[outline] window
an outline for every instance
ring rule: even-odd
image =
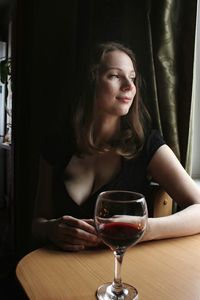
[[[11,44],[10,40],[11,34],[11,25],[10,27],[9,34],[7,43],[2,41],[0,41],[0,143],[4,145],[10,145],[11,143],[11,138],[12,116],[12,101],[11,80]]]
[[[2,143],[4,138],[5,130],[5,108],[4,110],[5,104],[5,84],[2,83],[0,79],[0,143]],[[1,41],[0,44],[0,63],[4,61],[6,57],[6,43]],[[2,76],[0,73],[0,78],[1,80]]]
[[[192,171],[191,173],[193,178],[200,184],[200,13],[199,0],[197,2],[197,11],[196,32],[195,44],[194,63],[193,84],[192,99],[193,121],[192,119],[193,124],[192,145]]]

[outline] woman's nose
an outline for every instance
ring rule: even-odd
[[[122,90],[129,90],[133,88],[133,81],[132,80],[128,78],[124,78],[124,80],[122,84]]]

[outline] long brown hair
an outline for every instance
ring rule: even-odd
[[[140,90],[141,88],[141,80],[140,75],[138,72],[135,56],[132,50],[119,43],[113,42],[107,42],[96,45],[92,53],[87,76],[84,75],[83,82],[85,78],[85,86],[79,91],[79,95],[76,100],[72,114],[72,121],[74,129],[77,146],[77,154],[91,154],[104,152],[110,150],[114,151],[122,156],[126,158],[133,158],[139,152],[143,145],[146,130],[148,126],[148,122],[150,121],[150,117],[142,101]],[[119,134],[113,141],[108,144],[99,146],[95,143],[94,128],[94,115],[95,93],[96,82],[100,65],[105,54],[112,51],[116,51],[117,50],[124,52],[131,58],[136,75],[135,83],[136,89],[136,95],[127,115],[121,117],[121,126]]]

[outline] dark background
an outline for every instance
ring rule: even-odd
[[[148,66],[148,50],[147,7],[148,1],[134,0],[111,0],[83,1],[79,0],[68,2],[61,0],[55,1],[22,0],[16,1],[13,18],[13,59],[14,63],[13,72],[13,138],[14,160],[14,193],[13,197],[15,230],[15,248],[20,257],[32,248],[31,225],[37,177],[40,144],[45,132],[53,130],[57,126],[62,124],[62,120],[65,116],[75,88],[77,80],[81,80],[80,73],[88,59],[90,51],[93,44],[100,41],[113,40],[123,42],[134,50],[138,59],[139,68],[146,84],[146,94],[151,98],[150,77]]]

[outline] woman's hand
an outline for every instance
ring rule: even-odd
[[[47,221],[47,235],[48,239],[56,245],[63,250],[70,251],[79,251],[91,247],[96,247],[101,244],[101,242],[97,235],[94,225],[94,221],[91,219],[77,219],[73,217],[69,216],[60,217],[62,218]]]

